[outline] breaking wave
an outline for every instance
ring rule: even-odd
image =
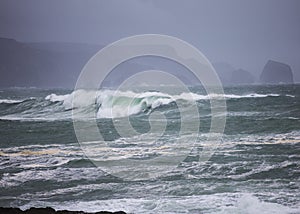
[[[62,95],[50,94],[44,99],[54,102],[61,102],[66,110],[82,108],[94,105],[98,108],[97,115],[98,118],[107,118],[124,117],[130,115],[137,114],[150,111],[159,107],[167,105],[173,102],[180,101],[184,102],[214,99],[230,99],[253,98],[276,97],[281,96],[278,94],[257,94],[255,93],[243,95],[227,94],[224,95],[220,94],[214,94],[204,95],[193,93],[182,93],[178,95],[172,95],[159,92],[149,92],[137,93],[130,91],[113,91],[109,90],[101,91],[91,91],[79,90],[67,95]],[[73,102],[73,99],[76,95],[76,102]]]
[[[9,99],[0,99],[0,104],[3,104],[1,103],[6,104],[11,104],[20,103],[24,101],[25,100],[21,100]]]
[[[282,96],[291,97],[291,95],[269,94],[263,94],[253,93],[241,95],[233,94],[227,94],[223,95],[219,94],[209,94],[185,93],[177,94],[173,95],[154,91],[147,91],[140,93],[129,91],[99,90],[100,91],[77,90],[70,93],[61,95],[53,93],[48,95],[43,98],[11,99],[0,99],[0,105],[5,104],[10,106],[2,106],[5,110],[0,117],[3,120],[21,120],[25,119],[34,120],[39,120],[43,119],[47,120],[72,119],[71,109],[76,114],[80,114],[83,118],[85,117],[84,113],[91,112],[95,112],[97,118],[118,118],[143,113],[147,114],[153,110],[163,106],[174,107],[171,103],[182,102],[187,104],[190,102],[214,99],[237,99],[256,98],[277,97]]]

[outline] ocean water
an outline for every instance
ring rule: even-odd
[[[159,140],[162,144],[178,138],[181,121],[181,113],[178,107],[178,103],[182,104],[191,124],[200,119],[199,133],[187,133],[187,135],[197,135],[201,151],[201,143],[209,133],[211,117],[210,99],[219,99],[219,94],[207,95],[201,87],[191,87],[193,101],[185,93],[168,94],[157,91],[146,91],[137,93],[133,91],[123,91],[114,96],[115,90],[104,89],[94,92],[82,90],[77,91],[27,88],[18,88],[0,89],[0,207],[19,207],[23,210],[33,206],[38,207],[50,206],[56,209],[81,210],[92,212],[104,210],[114,211],[121,210],[132,213],[300,213],[300,85],[280,85],[278,86],[250,86],[228,87],[224,89],[227,108],[225,130],[221,142],[208,161],[202,162],[192,156],[185,159],[170,172],[158,174],[155,178],[130,180],[115,176],[97,165],[83,149],[77,140],[73,125],[72,116],[84,121],[91,121],[90,115],[94,115],[99,130],[114,152],[107,154],[117,156],[120,163],[125,160],[135,158],[156,159],[158,146],[147,143],[158,139],[155,129],[151,129],[149,119],[153,113],[159,112],[165,116],[156,118],[156,122],[161,123],[166,122],[166,128]],[[124,119],[128,118],[136,133],[125,137],[114,127]],[[189,114],[189,102],[195,102],[199,111],[199,115]],[[102,160],[103,166],[110,161],[109,157]],[[136,147],[143,156],[135,156]],[[77,102],[72,103],[74,95],[78,97]],[[141,145],[145,146],[140,150]]]

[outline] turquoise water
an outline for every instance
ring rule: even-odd
[[[77,141],[72,122],[72,112],[85,120],[84,114],[92,111],[97,118],[97,124],[100,132],[118,153],[118,157],[125,159],[133,157],[124,155],[124,149],[135,148],[157,138],[156,134],[149,132],[151,128],[148,120],[153,112],[160,112],[166,116],[161,119],[167,121],[166,130],[160,140],[164,142],[178,138],[181,121],[178,102],[188,106],[191,101],[183,94],[171,95],[154,92],[146,92],[138,94],[131,92],[123,92],[117,97],[112,96],[113,90],[102,90],[97,92],[97,97],[90,97],[88,91],[79,91],[39,89],[13,88],[0,90],[0,206],[10,206],[25,209],[32,206],[41,207],[49,206],[60,209],[92,211],[109,210],[113,211],[120,210],[136,213],[258,213],[291,213],[300,213],[300,169],[300,85],[281,85],[279,86],[250,86],[230,87],[224,88],[227,107],[226,124],[222,142],[208,161],[203,163],[192,157],[187,158],[172,171],[147,180],[126,180],[111,175],[95,165],[86,155]],[[209,98],[199,86],[190,89],[194,95],[200,116],[190,115],[191,122],[200,119],[199,134],[199,141],[209,133],[211,115]],[[137,132],[134,136],[122,137],[114,125],[128,117]],[[76,93],[83,101],[72,106],[72,97]],[[154,158],[153,147],[148,146],[149,158]],[[112,120],[111,109],[115,112],[116,120]],[[129,111],[123,109],[130,103]]]

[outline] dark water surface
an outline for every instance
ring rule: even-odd
[[[26,89],[20,88],[0,89],[0,206],[11,206],[25,209],[32,206],[41,207],[50,206],[58,209],[81,210],[93,212],[103,210],[115,211],[120,210],[136,213],[300,213],[300,85],[281,85],[279,86],[249,86],[225,88],[227,108],[227,120],[222,144],[218,147],[211,159],[204,163],[188,158],[171,173],[164,174],[154,179],[129,181],[109,175],[93,164],[85,155],[76,139],[72,119],[72,108],[76,114],[95,111],[98,126],[105,139],[113,143],[129,143],[134,146],[154,139],[147,121],[151,112],[158,111],[164,113],[168,121],[165,133],[166,140],[177,139],[180,126],[180,114],[175,101],[188,104],[189,100],[179,94],[173,101],[168,95],[145,92],[136,97],[132,92],[125,92],[111,103],[112,90],[99,90],[97,99],[90,98],[87,91],[74,92],[83,96],[82,102],[72,106],[72,92],[67,90]],[[200,118],[191,115],[191,120],[200,119],[199,139],[209,131],[211,115],[209,99],[202,89],[195,87],[191,88],[197,100]],[[109,113],[112,108],[121,118],[128,115],[132,124],[140,134],[124,139],[115,129]],[[130,111],[124,111],[124,105],[134,97],[134,105]],[[151,147],[146,149],[151,152]]]

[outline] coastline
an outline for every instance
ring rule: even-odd
[[[91,212],[77,211],[60,210],[56,210],[54,209],[49,207],[43,208],[35,208],[33,207],[23,211],[19,208],[10,208],[12,207],[6,208],[0,207],[0,214],[41,214],[126,214],[125,212],[121,211],[112,212],[108,211],[103,211],[95,212],[89,213]]]

